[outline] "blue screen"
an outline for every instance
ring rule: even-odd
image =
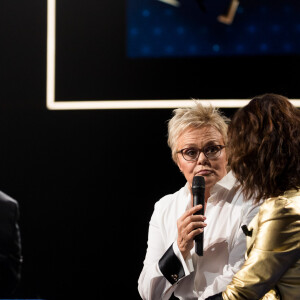
[[[300,0],[245,0],[239,2],[231,24],[226,24],[219,21],[219,16],[226,16],[232,1],[212,0],[169,0],[172,4],[167,4],[168,0],[127,0],[127,57],[132,58],[189,57],[224,56],[279,55],[294,55],[300,54]]]

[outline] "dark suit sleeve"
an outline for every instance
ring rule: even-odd
[[[0,191],[0,298],[11,297],[16,289],[19,283],[21,275],[21,265],[22,261],[21,248],[21,242],[20,231],[18,223],[19,219],[19,207],[17,202],[5,194]]]

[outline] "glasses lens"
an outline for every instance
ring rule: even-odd
[[[206,146],[201,149],[197,148],[187,148],[180,151],[181,152],[184,159],[188,161],[196,161],[198,158],[201,151],[202,151],[207,158],[211,159],[216,158],[220,155],[221,151],[224,147],[225,146],[219,145],[208,145],[210,146]]]
[[[194,148],[186,148],[188,149],[184,149],[182,152],[184,159],[186,159],[188,161],[192,161],[197,159],[198,158],[199,150],[200,149]]]
[[[211,146],[207,146],[203,148],[203,151],[206,157],[209,158],[214,158],[219,156],[221,152],[222,148],[222,146],[218,145],[209,145]]]

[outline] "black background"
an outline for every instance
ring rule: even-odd
[[[148,224],[155,202],[165,194],[174,192],[184,184],[184,179],[172,161],[166,141],[166,122],[171,116],[170,109],[125,110],[50,111],[46,109],[46,56],[47,2],[40,0],[1,0],[0,5],[1,64],[0,69],[0,135],[1,139],[0,158],[0,189],[19,201],[20,207],[20,221],[24,259],[22,281],[17,293],[18,298],[69,299],[77,298],[116,299],[123,297],[138,299],[137,280],[141,270],[146,248]],[[297,98],[299,94],[296,71],[299,67],[299,57],[263,57],[233,58],[126,60],[125,55],[125,1],[98,0],[100,18],[108,31],[105,41],[104,57],[110,59],[100,59],[99,44],[95,55],[74,46],[75,50],[64,41],[67,21],[72,19],[82,1],[65,1],[58,3],[58,9],[57,96],[57,100],[92,99],[112,99],[213,98],[249,98],[264,92],[282,93],[291,98]],[[83,72],[94,78],[94,82],[77,79],[76,74]],[[99,72],[101,66],[111,74],[106,83]],[[223,109],[227,116],[231,117],[235,109]],[[79,49],[81,57],[76,66],[72,65],[78,56]],[[95,65],[89,66],[84,62],[91,60],[91,55]],[[105,87],[102,95],[98,95],[99,86]],[[77,22],[85,26],[84,18]],[[163,80],[153,81],[154,75]]]

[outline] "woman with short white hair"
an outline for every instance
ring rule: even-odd
[[[211,106],[203,106],[200,102],[196,102],[194,106],[187,108],[174,109],[172,118],[168,121],[168,144],[171,149],[173,159],[183,174],[187,182],[181,189],[174,193],[165,196],[156,203],[149,225],[148,240],[148,246],[143,268],[138,281],[138,288],[140,295],[143,299],[169,299],[173,294],[180,299],[204,299],[223,290],[244,262],[244,253],[246,249],[245,235],[242,230],[242,225],[247,225],[257,212],[258,206],[243,202],[243,196],[236,188],[236,181],[231,172],[227,173],[227,155],[226,151],[228,119],[217,109]],[[205,182],[204,209],[201,205],[193,206],[192,182],[195,175],[204,177]],[[203,256],[196,255],[194,247],[194,238],[204,232],[203,249]],[[202,215],[194,214],[203,209],[206,212]]]

